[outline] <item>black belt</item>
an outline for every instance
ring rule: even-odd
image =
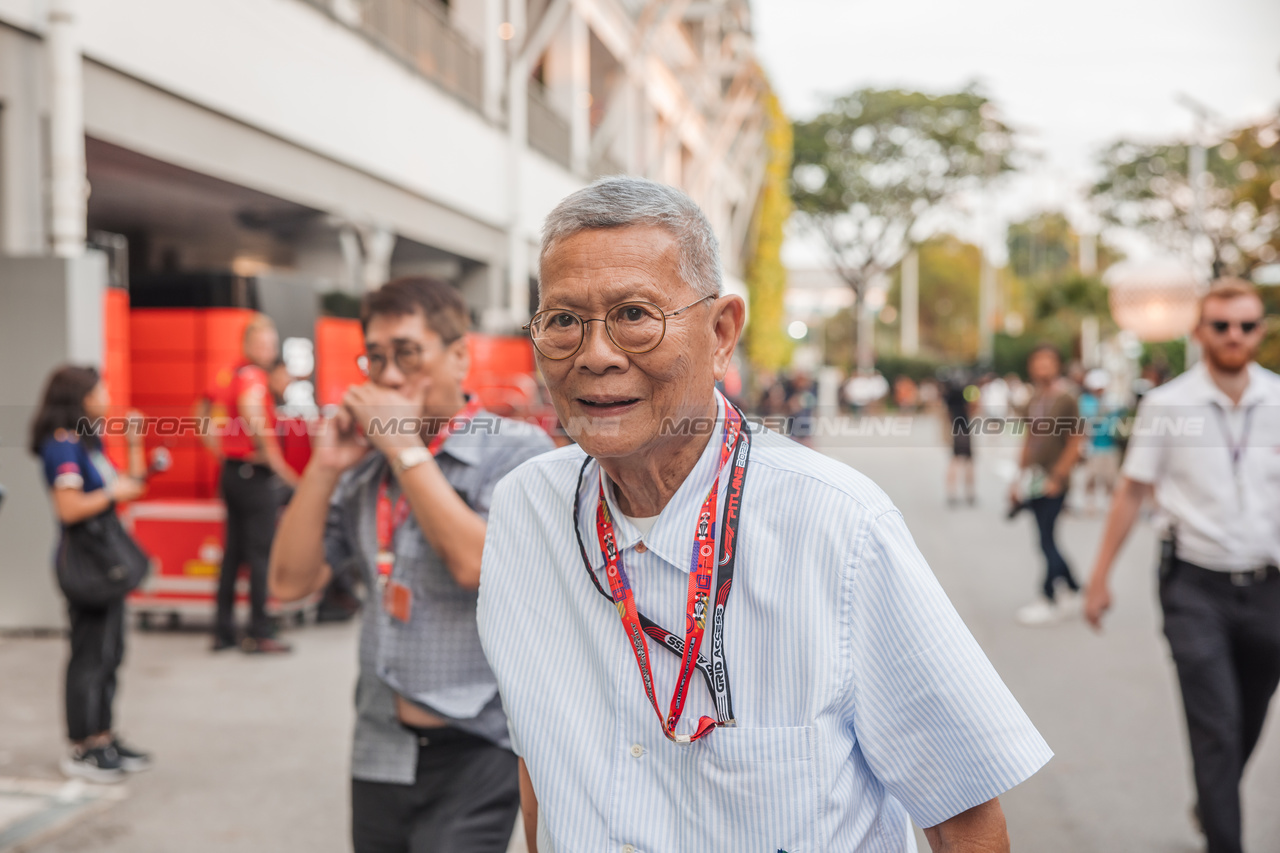
[[[223,461],[224,467],[230,467],[239,471],[246,466],[252,469],[256,469],[269,474],[273,472],[270,466],[263,463],[253,461],[246,459],[237,459],[226,457]]]
[[[1179,559],[1176,566],[1179,571],[1188,571],[1195,576],[1217,583],[1225,584],[1237,587],[1248,587],[1275,580],[1280,579],[1280,568],[1275,565],[1267,565],[1253,569],[1234,571],[1210,569]]]
[[[460,744],[467,743],[480,745],[492,743],[479,735],[461,730],[451,726],[427,727],[412,726],[401,722],[400,726],[410,732],[418,738],[419,747],[438,746],[443,746],[447,744]]]

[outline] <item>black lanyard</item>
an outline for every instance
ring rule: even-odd
[[[742,426],[731,464],[732,471],[721,516],[717,579],[719,584],[712,613],[711,659],[700,651],[695,663],[717,705],[717,719],[720,725],[734,725],[734,720],[723,638],[725,615],[736,564],[739,520],[751,442],[749,424],[741,412],[735,408],[742,419]],[[582,537],[578,516],[578,506],[587,467],[592,460],[588,455],[582,464],[573,498],[572,516],[574,530],[584,567],[598,592],[614,606],[614,598],[602,585],[591,565]],[[669,652],[684,660],[684,639],[655,623],[637,609],[637,617],[645,633]]]
[[[1237,442],[1231,431],[1229,419],[1223,407],[1218,402],[1214,401],[1210,404],[1218,417],[1221,428],[1230,453],[1233,480],[1237,495],[1238,503],[1243,510],[1244,504],[1244,492],[1240,477],[1240,462],[1247,446],[1252,423],[1252,418],[1257,406],[1256,404],[1245,409],[1241,434]]]

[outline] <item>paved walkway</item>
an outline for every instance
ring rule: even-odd
[[[1030,519],[1004,522],[1000,462],[1013,458],[1009,449],[978,446],[980,504],[948,511],[941,495],[946,452],[936,444],[936,427],[917,424],[911,439],[862,439],[842,438],[819,441],[834,458],[854,464],[881,484],[898,504],[927,559],[997,668],[1057,753],[1046,769],[1004,799],[1015,850],[1050,853],[1191,853],[1199,849],[1186,819],[1192,795],[1176,685],[1159,630],[1153,592],[1154,537],[1142,530],[1125,551],[1116,582],[1117,609],[1101,637],[1077,623],[1028,630],[1013,624],[1012,612],[1035,592],[1040,569]],[[355,626],[324,626],[291,633],[297,652],[283,659],[208,654],[205,635],[131,632],[118,712],[124,733],[157,753],[158,767],[128,782],[123,800],[83,817],[50,840],[28,849],[40,853],[94,850],[103,853],[338,853],[348,850],[347,765],[355,659]],[[58,639],[0,639],[0,780],[56,780],[61,741],[60,675],[66,647]],[[1280,852],[1280,739],[1273,719],[1246,778],[1245,820],[1250,853]],[[1061,527],[1064,548],[1078,571],[1086,571],[1101,531],[1101,519],[1067,517]]]

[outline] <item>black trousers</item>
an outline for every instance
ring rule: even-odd
[[[97,734],[110,731],[113,723],[112,709],[117,683],[117,671],[124,655],[124,601],[120,600],[103,609],[85,610],[70,604],[68,609],[70,628],[70,656],[66,670],[65,701],[67,731],[69,739],[77,742]]]
[[[1208,842],[1208,853],[1243,853],[1239,786],[1244,768],[1261,734],[1270,700],[1280,680],[1280,578],[1246,586],[1235,586],[1229,577],[1179,562],[1161,583],[1160,597],[1164,615],[1164,628],[1179,677],[1193,761],[1200,820]]]
[[[228,460],[224,464],[221,477],[221,490],[226,509],[225,543],[217,593],[215,635],[220,641],[235,642],[234,612],[235,586],[240,566],[247,563],[249,568],[251,617],[248,633],[253,638],[261,639],[273,635],[272,625],[266,611],[269,554],[275,531],[281,493],[274,473],[262,466]]]
[[[415,783],[408,785],[352,780],[352,828],[354,853],[505,853],[510,842],[520,801],[516,755],[483,739],[454,729],[423,729],[421,734]]]
[[[1069,566],[1057,546],[1055,533],[1057,521],[1063,508],[1066,496],[1065,491],[1054,497],[1041,497],[1032,499],[1029,504],[1036,521],[1040,544],[1046,563],[1046,572],[1043,588],[1044,596],[1053,601],[1057,582],[1060,578],[1071,591],[1078,591],[1079,586],[1073,575]]]

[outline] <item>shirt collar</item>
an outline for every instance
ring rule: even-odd
[[[693,469],[658,516],[649,534],[643,538],[647,548],[668,563],[687,573],[690,569],[690,557],[698,514],[709,490],[716,477],[722,442],[725,412],[723,399],[717,394],[717,417],[712,434]],[[578,522],[592,568],[601,569],[604,563],[596,535],[595,516],[601,470],[597,462],[588,465],[583,490],[580,496]],[[605,497],[621,551],[632,548],[642,539],[641,533],[618,509],[611,482],[606,475]]]
[[[1248,408],[1260,403],[1267,402],[1270,397],[1266,371],[1254,361],[1247,366],[1249,381],[1238,407],[1214,382],[1204,362],[1200,361],[1190,369],[1194,373],[1199,392],[1204,403],[1216,405],[1227,411],[1231,411],[1237,408]]]
[[[440,448],[440,453],[445,454],[469,466],[474,467],[480,464],[488,434],[495,429],[496,416],[481,408],[474,414],[473,423],[478,422],[486,426],[481,429],[464,429],[449,435]]]

